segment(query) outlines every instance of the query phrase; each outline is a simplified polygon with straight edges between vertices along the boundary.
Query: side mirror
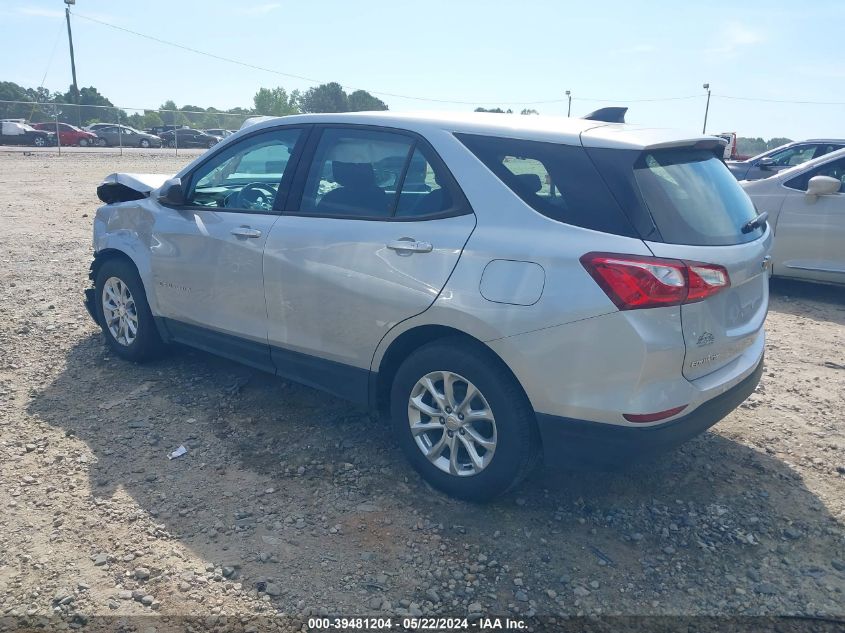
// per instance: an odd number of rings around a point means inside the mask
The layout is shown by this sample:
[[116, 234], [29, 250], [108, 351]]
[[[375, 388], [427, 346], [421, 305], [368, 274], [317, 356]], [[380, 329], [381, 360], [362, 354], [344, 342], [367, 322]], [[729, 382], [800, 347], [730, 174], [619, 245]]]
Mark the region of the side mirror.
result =
[[829, 176], [818, 175], [811, 178], [808, 183], [807, 194], [809, 196], [814, 196], [830, 195], [836, 193], [840, 190], [842, 184], [840, 180]]
[[158, 199], [160, 203], [171, 206], [180, 206], [185, 204], [185, 197], [180, 178], [176, 177], [167, 180], [161, 187]]
[[775, 166], [775, 159], [768, 157], [764, 157], [757, 162], [757, 166], [763, 169], [769, 169]]

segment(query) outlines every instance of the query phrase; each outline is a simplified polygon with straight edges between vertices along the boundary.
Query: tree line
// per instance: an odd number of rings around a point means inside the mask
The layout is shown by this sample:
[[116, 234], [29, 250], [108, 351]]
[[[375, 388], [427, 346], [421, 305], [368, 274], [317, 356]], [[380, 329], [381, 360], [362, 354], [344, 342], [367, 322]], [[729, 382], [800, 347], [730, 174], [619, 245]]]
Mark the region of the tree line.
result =
[[[238, 107], [225, 110], [187, 104], [179, 107], [173, 100], [166, 100], [158, 109], [132, 113], [119, 109], [93, 86], [80, 88], [77, 106], [71, 87], [65, 92], [52, 92], [44, 87], [28, 88], [3, 80], [0, 84], [0, 119], [21, 118], [33, 122], [53, 121], [56, 117], [60, 122], [81, 126], [99, 122], [118, 122], [141, 129], [165, 125], [185, 125], [202, 129], [221, 128], [237, 128], [246, 117], [258, 115], [279, 116], [302, 113], [337, 112], [388, 110], [388, 105], [365, 90], [356, 90], [348, 94], [338, 82], [323, 83], [304, 91], [294, 90], [288, 93], [283, 87], [269, 88], [262, 87], [255, 93], [251, 108]], [[17, 101], [26, 103], [10, 104], [1, 101]]]
[[[33, 122], [53, 121], [55, 116], [62, 122], [82, 126], [98, 122], [117, 122], [118, 114], [122, 124], [141, 129], [167, 125], [184, 125], [201, 129], [226, 128], [238, 128], [246, 117], [258, 115], [282, 116], [290, 114], [387, 110], [388, 105], [365, 90], [355, 90], [348, 94], [338, 82], [331, 82], [312, 87], [305, 91], [293, 90], [289, 92], [283, 87], [268, 88], [262, 87], [254, 94], [251, 108], [238, 107], [224, 110], [187, 104], [179, 107], [173, 100], [167, 100], [156, 110], [129, 113], [119, 109], [93, 86], [80, 88], [78, 105], [57, 105], [74, 103], [72, 86], [65, 92], [52, 92], [45, 88], [26, 88], [12, 82], [0, 81], [0, 119], [21, 118]], [[787, 137], [777, 137], [767, 140], [761, 138], [737, 137], [737, 149], [740, 154], [752, 156], [791, 141]], [[475, 112], [513, 114], [511, 109], [477, 107]], [[539, 115], [536, 109], [522, 109], [520, 115]], [[21, 101], [25, 104], [8, 104], [1, 101]]]

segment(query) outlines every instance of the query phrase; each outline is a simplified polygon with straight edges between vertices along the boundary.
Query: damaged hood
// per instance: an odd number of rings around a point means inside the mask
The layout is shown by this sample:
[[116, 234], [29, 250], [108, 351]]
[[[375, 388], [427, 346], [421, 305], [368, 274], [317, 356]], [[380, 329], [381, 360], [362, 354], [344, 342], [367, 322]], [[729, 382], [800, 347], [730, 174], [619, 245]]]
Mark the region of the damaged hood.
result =
[[171, 175], [161, 174], [114, 173], [107, 176], [97, 189], [97, 194], [100, 200], [108, 204], [125, 201], [142, 199], [149, 196], [150, 192], [162, 186]]

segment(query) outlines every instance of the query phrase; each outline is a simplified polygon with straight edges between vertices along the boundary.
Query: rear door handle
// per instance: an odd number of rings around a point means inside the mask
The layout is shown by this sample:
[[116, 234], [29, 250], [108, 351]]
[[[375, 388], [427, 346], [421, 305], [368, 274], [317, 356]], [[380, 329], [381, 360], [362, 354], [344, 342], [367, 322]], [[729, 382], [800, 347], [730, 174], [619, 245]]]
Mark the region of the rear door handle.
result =
[[399, 254], [422, 253], [427, 253], [432, 251], [433, 247], [431, 243], [422, 241], [418, 241], [406, 238], [404, 238], [387, 243], [387, 248], [397, 251]]
[[262, 234], [261, 230], [253, 229], [247, 226], [240, 226], [242, 227], [237, 227], [231, 230], [231, 234], [237, 237], [248, 238], [260, 238]]

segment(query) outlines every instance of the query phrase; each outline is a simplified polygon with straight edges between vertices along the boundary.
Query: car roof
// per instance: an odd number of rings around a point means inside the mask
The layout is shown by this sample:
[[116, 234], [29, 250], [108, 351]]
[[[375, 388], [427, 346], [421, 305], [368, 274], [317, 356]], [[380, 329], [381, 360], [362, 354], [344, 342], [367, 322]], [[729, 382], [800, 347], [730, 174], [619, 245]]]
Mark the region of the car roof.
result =
[[704, 139], [724, 144], [725, 140], [716, 137], [664, 128], [652, 128], [630, 124], [609, 123], [587, 119], [551, 116], [468, 112], [378, 112], [303, 114], [280, 117], [254, 117], [245, 121], [241, 130], [271, 128], [281, 124], [287, 125], [313, 123], [372, 125], [399, 128], [423, 134], [438, 131], [495, 136], [587, 146], [638, 149], [688, 145]]

